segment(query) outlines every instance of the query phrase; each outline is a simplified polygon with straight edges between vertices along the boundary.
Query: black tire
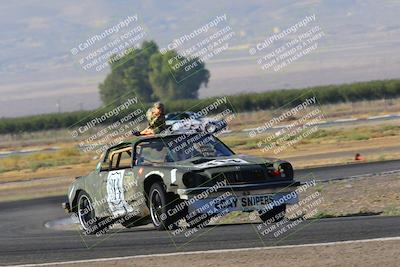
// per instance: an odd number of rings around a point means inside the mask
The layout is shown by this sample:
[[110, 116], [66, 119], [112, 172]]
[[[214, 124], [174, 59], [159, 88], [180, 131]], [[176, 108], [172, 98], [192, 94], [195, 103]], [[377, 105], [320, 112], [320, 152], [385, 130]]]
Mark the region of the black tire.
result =
[[266, 223], [275, 223], [280, 221], [285, 217], [286, 209], [286, 205], [284, 204], [279, 206], [273, 208], [273, 209], [266, 211], [259, 211], [259, 216], [262, 221]]
[[77, 216], [81, 225], [83, 231], [85, 235], [95, 234], [106, 231], [106, 229], [110, 226], [111, 222], [109, 223], [106, 218], [102, 218], [96, 217], [95, 211], [92, 204], [92, 200], [88, 193], [82, 191], [78, 194], [77, 203]]
[[[183, 211], [170, 215], [171, 211], [179, 202], [177, 198], [173, 195], [166, 192], [162, 183], [158, 182], [152, 185], [149, 192], [148, 199], [148, 204], [150, 212], [150, 217], [153, 224], [156, 229], [160, 231], [167, 230], [173, 230], [178, 228], [178, 222], [182, 217], [184, 213]], [[170, 212], [167, 211], [170, 210]]]
[[127, 220], [123, 220], [120, 224], [126, 228], [130, 228], [138, 226], [145, 225], [149, 223], [149, 218], [147, 217], [133, 217]]

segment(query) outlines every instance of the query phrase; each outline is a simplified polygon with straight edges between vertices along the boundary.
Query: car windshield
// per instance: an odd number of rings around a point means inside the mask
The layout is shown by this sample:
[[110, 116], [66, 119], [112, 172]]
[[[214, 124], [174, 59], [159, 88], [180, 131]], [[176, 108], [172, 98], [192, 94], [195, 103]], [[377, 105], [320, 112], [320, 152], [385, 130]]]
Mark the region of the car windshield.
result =
[[[186, 160], [199, 157], [214, 157], [229, 156], [233, 155], [232, 151], [218, 139], [211, 135], [202, 133], [196, 134], [186, 134], [170, 136], [145, 141], [138, 144], [137, 155], [141, 162], [145, 162], [146, 160], [153, 163], [170, 162], [174, 162]], [[153, 160], [156, 156], [157, 160]]]
[[165, 119], [168, 120], [178, 120], [178, 115], [180, 114], [176, 113], [169, 113], [165, 115]]
[[203, 116], [197, 113], [193, 112], [186, 112], [186, 114], [190, 117], [197, 119], [199, 119], [203, 118]]

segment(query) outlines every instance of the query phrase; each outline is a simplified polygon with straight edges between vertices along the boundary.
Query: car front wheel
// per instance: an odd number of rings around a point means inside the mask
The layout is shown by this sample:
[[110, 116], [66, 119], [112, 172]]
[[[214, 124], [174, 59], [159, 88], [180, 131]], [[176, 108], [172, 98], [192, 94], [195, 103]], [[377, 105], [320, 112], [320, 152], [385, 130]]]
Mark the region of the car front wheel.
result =
[[163, 185], [160, 183], [154, 183], [151, 187], [149, 193], [149, 202], [150, 216], [153, 224], [157, 230], [172, 230], [177, 228], [179, 219], [181, 215], [180, 213], [178, 214], [173, 208], [177, 203], [178, 205], [178, 200], [166, 192]]

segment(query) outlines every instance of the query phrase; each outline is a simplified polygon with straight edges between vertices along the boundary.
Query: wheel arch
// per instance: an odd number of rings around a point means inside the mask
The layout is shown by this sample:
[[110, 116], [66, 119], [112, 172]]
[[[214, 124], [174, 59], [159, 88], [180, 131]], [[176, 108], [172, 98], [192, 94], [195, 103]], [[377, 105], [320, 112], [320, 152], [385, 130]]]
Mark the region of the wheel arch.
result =
[[79, 189], [75, 191], [75, 194], [71, 204], [71, 209], [73, 212], [77, 212], [78, 196], [79, 196], [81, 192], [86, 192], [82, 189]]
[[153, 174], [147, 177], [146, 177], [143, 183], [144, 194], [146, 198], [146, 203], [148, 203], [148, 198], [150, 191], [151, 186], [155, 183], [158, 182], [162, 184], [164, 184], [164, 182], [161, 176], [157, 174]]

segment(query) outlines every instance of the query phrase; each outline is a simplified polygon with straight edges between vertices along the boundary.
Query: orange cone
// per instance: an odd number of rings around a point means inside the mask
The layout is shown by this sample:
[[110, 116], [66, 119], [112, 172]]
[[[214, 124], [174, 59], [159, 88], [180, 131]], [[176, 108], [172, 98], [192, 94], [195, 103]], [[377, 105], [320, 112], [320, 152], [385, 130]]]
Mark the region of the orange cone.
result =
[[355, 156], [355, 160], [365, 160], [365, 159], [361, 154], [357, 153]]

